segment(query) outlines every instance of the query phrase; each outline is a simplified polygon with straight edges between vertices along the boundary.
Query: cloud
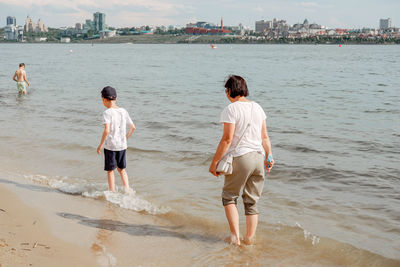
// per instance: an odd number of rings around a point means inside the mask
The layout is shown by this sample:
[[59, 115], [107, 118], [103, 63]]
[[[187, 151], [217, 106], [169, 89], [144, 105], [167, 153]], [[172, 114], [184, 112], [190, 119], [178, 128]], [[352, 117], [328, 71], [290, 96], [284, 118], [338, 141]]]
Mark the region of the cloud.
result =
[[65, 6], [59, 6], [51, 4], [47, 4], [41, 7], [44, 11], [49, 13], [64, 14], [73, 14], [81, 11], [77, 8]]
[[306, 8], [317, 8], [321, 6], [317, 3], [315, 2], [301, 2], [299, 5]]
[[253, 9], [253, 10], [257, 12], [261, 12], [260, 13], [264, 12], [264, 8], [260, 7], [262, 6], [258, 6]]

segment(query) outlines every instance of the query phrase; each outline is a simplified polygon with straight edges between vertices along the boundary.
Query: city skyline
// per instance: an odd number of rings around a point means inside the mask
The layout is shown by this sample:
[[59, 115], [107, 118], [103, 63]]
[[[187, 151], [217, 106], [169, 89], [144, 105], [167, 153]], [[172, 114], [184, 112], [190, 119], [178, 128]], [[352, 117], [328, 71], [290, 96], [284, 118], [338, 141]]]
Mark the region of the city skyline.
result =
[[254, 29], [254, 22], [263, 19], [270, 20], [274, 18], [285, 19], [290, 24], [302, 22], [306, 17], [311, 23], [315, 22], [330, 28], [360, 28], [364, 27], [379, 28], [379, 18], [392, 18], [392, 26], [398, 26], [399, 16], [397, 11], [400, 7], [400, 1], [394, 0], [379, 1], [375, 0], [366, 1], [354, 0], [350, 3], [343, 0], [319, 0], [311, 1], [285, 0], [252, 0], [244, 2], [236, 0], [222, 0], [217, 3], [206, 0], [201, 2], [189, 0], [182, 4], [182, 1], [174, 0], [163, 1], [155, 0], [112, 0], [108, 1], [102, 0], [97, 1], [89, 0], [72, 0], [64, 3], [53, 0], [27, 0], [23, 2], [0, 0], [0, 27], [4, 27], [6, 16], [15, 16], [18, 24], [22, 24], [27, 15], [37, 18], [41, 18], [49, 27], [59, 27], [72, 26], [79, 22], [83, 23], [86, 19], [91, 17], [93, 13], [98, 11], [107, 14], [107, 25], [117, 27], [128, 27], [146, 25], [178, 25], [185, 26], [188, 22], [207, 21], [217, 23], [222, 15], [226, 25], [237, 25], [241, 23]]

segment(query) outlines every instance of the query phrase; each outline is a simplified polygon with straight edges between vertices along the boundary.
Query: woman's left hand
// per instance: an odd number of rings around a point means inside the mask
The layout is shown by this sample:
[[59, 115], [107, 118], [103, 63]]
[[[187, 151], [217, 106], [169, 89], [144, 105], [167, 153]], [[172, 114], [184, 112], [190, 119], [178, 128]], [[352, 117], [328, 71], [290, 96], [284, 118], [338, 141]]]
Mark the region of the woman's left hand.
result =
[[267, 158], [266, 158], [264, 163], [265, 165], [265, 169], [266, 167], [267, 172], [271, 172], [270, 171], [272, 168], [274, 164], [274, 159], [271, 159], [269, 162]]
[[210, 173], [217, 177], [219, 176], [219, 174], [216, 170], [217, 166], [217, 163], [212, 162], [210, 165], [209, 170]]

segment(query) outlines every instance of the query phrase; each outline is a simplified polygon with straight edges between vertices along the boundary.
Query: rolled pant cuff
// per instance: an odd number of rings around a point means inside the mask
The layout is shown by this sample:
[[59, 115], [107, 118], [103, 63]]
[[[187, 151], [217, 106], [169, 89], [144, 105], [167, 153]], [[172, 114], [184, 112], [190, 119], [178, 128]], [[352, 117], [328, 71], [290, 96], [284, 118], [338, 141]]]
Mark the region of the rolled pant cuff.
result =
[[226, 199], [222, 198], [222, 202], [223, 206], [227, 206], [228, 205], [233, 204], [237, 205], [237, 199]]
[[245, 214], [246, 215], [255, 215], [259, 214], [259, 212], [255, 204], [251, 204], [249, 205], [244, 204]]

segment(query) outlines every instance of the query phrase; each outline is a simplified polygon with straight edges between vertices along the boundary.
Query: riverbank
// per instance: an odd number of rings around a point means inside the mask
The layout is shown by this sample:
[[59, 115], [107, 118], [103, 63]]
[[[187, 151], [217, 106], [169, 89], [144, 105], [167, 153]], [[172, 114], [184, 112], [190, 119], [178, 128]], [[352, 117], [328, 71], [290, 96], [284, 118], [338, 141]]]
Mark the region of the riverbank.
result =
[[0, 262], [0, 266], [56, 266], [92, 266], [96, 266], [96, 262], [90, 250], [64, 241], [54, 236], [49, 230], [48, 224], [39, 210], [26, 205], [14, 194], [0, 184]]
[[[290, 38], [268, 39], [261, 36], [251, 36], [211, 35], [179, 35], [181, 34], [171, 35], [155, 34], [153, 35], [133, 35], [119, 36], [102, 39], [71, 39], [71, 43], [86, 43], [90, 44], [107, 43], [113, 44], [120, 43], [145, 44], [228, 44], [308, 44], [312, 45], [319, 44], [323, 44], [327, 45], [334, 44], [363, 45], [391, 45], [400, 44], [400, 38], [381, 39], [361, 38], [337, 37], [318, 37], [296, 38], [294, 39]], [[26, 43], [59, 43], [59, 40], [53, 38], [51, 41], [41, 42], [29, 41]], [[0, 40], [1, 43], [18, 43], [15, 42]]]

